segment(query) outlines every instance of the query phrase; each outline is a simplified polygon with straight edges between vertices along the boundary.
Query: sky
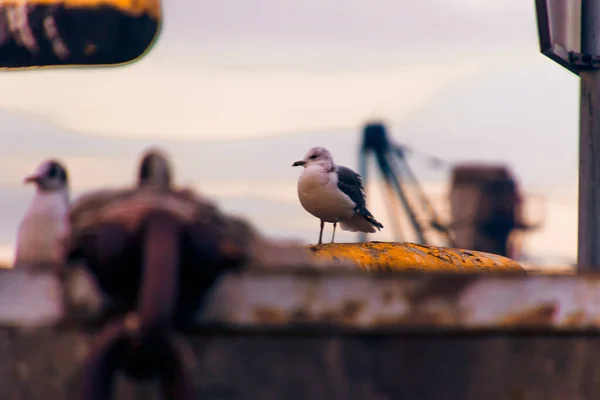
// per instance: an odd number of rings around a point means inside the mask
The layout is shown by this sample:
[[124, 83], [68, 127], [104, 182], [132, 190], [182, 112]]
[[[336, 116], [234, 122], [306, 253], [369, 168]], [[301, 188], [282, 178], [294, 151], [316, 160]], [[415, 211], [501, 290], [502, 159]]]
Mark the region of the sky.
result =
[[[227, 210], [245, 215], [269, 234], [294, 236], [314, 242], [319, 222], [302, 210], [294, 194], [298, 171], [289, 166], [312, 146], [328, 146], [338, 163], [356, 167], [360, 128], [368, 118], [384, 118], [395, 140], [452, 162], [470, 160], [508, 163], [532, 198], [528, 206], [534, 219], [545, 217], [545, 228], [527, 239], [528, 250], [539, 256], [575, 258], [576, 229], [578, 78], [539, 54], [533, 1], [509, 0], [423, 0], [416, 2], [384, 0], [224, 1], [216, 2], [163, 1], [164, 22], [158, 42], [142, 60], [124, 67], [3, 72], [0, 76], [0, 126], [1, 192], [5, 201], [0, 232], [0, 256], [10, 257], [16, 227], [32, 193], [20, 180], [46, 157], [61, 157], [70, 169], [74, 194], [103, 185], [122, 185], [131, 181], [138, 154], [149, 144], [160, 144], [172, 154], [180, 180], [217, 199]], [[433, 170], [415, 158], [415, 171], [441, 206], [446, 197], [448, 170]], [[385, 215], [385, 207], [376, 185], [369, 189], [369, 203], [375, 215]], [[389, 231], [372, 236], [374, 240], [390, 240]], [[353, 236], [341, 234], [339, 240], [352, 240]], [[546, 198], [543, 208], [536, 196]]]

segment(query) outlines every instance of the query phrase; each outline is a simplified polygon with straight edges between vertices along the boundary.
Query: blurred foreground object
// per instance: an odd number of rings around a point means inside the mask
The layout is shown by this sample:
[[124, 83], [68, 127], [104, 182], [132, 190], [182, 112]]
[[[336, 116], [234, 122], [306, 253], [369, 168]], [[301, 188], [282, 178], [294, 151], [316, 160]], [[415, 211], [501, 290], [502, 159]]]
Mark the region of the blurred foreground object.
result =
[[494, 254], [451, 248], [443, 248], [432, 246], [427, 246], [411, 243], [398, 243], [371, 242], [367, 243], [349, 243], [314, 245], [309, 247], [317, 259], [333, 261], [344, 260], [355, 263], [359, 269], [378, 271], [393, 271], [464, 272], [525, 272], [524, 268], [511, 259]]
[[160, 31], [161, 13], [159, 0], [141, 0], [137, 1], [117, 0], [2, 0], [0, 4], [0, 68], [16, 68], [42, 66], [79, 65], [110, 65], [131, 62], [143, 55], [152, 45]]
[[35, 188], [35, 194], [19, 226], [15, 253], [14, 266], [27, 265], [33, 264], [50, 268], [55, 267], [60, 267], [64, 262], [61, 246], [62, 241], [67, 231], [66, 221], [69, 207], [69, 181], [66, 167], [56, 160], [47, 160], [38, 166], [37, 171], [24, 179], [24, 184], [33, 184]]
[[[274, 268], [225, 274], [214, 286], [185, 338], [195, 361], [189, 372], [198, 399], [229, 400], [272, 399], [357, 400], [373, 399], [466, 400], [592, 400], [600, 390], [600, 376], [595, 366], [600, 355], [597, 335], [600, 324], [600, 303], [596, 301], [600, 288], [600, 280], [592, 274], [567, 275], [461, 274], [343, 271]], [[64, 276], [71, 288], [61, 303], [59, 279], [48, 271], [0, 270], [0, 369], [0, 399], [59, 400], [80, 398], [83, 368], [94, 340], [71, 309], [80, 309], [93, 291], [73, 269]], [[157, 400], [155, 384], [134, 385], [124, 378], [115, 388], [119, 400]]]
[[287, 262], [305, 266], [318, 265], [303, 247], [278, 245], [263, 238], [242, 220], [222, 214], [215, 205], [188, 189], [177, 189], [171, 185], [172, 170], [166, 158], [160, 151], [152, 150], [145, 153], [140, 162], [137, 186], [119, 190], [102, 190], [82, 196], [71, 208], [69, 219], [70, 231], [65, 243], [68, 261], [82, 260], [93, 277], [105, 300], [101, 322], [103, 326], [85, 363], [81, 399], [102, 400], [112, 398], [112, 384], [117, 370], [124, 370], [127, 375], [135, 380], [160, 379], [162, 399], [195, 399], [185, 362], [185, 352], [174, 333], [188, 328], [202, 304], [205, 294], [222, 274], [249, 264], [284, 266]]

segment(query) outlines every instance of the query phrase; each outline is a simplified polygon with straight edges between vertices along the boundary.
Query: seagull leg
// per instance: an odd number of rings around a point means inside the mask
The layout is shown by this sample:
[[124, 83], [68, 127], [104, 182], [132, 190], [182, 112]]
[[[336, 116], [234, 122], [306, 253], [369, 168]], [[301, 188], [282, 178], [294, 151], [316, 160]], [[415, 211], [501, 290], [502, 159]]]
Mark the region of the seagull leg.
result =
[[334, 222], [333, 227], [333, 232], [332, 236], [331, 243], [334, 243], [335, 234], [337, 223], [338, 222]]
[[320, 225], [320, 232], [319, 239], [318, 243], [319, 245], [322, 244], [322, 237], [324, 226], [324, 222], [325, 221], [321, 220]]

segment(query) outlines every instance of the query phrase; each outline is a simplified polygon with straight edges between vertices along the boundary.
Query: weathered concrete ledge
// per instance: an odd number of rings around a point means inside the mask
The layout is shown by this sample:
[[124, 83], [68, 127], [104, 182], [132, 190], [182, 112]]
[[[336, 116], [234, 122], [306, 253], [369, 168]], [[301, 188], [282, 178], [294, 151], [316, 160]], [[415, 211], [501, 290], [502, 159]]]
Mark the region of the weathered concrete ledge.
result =
[[343, 260], [347, 260], [357, 265], [359, 269], [372, 270], [386, 270], [436, 272], [486, 272], [505, 271], [512, 272], [525, 270], [520, 264], [506, 257], [488, 253], [462, 249], [428, 246], [405, 242], [367, 242], [363, 243], [341, 243], [314, 245], [309, 247], [315, 257], [321, 260], [334, 263]]
[[[460, 274], [431, 274], [388, 272], [365, 273], [359, 270], [337, 270], [327, 271], [311, 269], [261, 270], [256, 269], [224, 276], [207, 297], [205, 309], [198, 315], [197, 325], [223, 325], [239, 327], [271, 328], [304, 325], [325, 325], [362, 330], [397, 329], [418, 325], [424, 327], [453, 327], [464, 329], [520, 327], [533, 325], [556, 328], [600, 327], [600, 275], [582, 275]], [[99, 297], [92, 282], [82, 270], [76, 270], [65, 279], [64, 291], [58, 278], [53, 274], [30, 271], [23, 269], [0, 270], [0, 326], [39, 326], [56, 324], [66, 317], [69, 311], [77, 310], [77, 315], [90, 315], [98, 310]]]
[[[600, 354], [596, 336], [600, 323], [600, 276], [592, 275], [449, 274], [365, 273], [358, 270], [314, 271], [292, 270], [254, 270], [225, 276], [208, 298], [205, 311], [198, 315], [197, 326], [188, 338], [195, 361], [193, 368], [199, 399], [393, 399], [397, 398], [491, 400], [520, 399], [535, 400], [594, 399], [600, 391], [600, 376], [596, 362]], [[96, 312], [97, 300], [86, 276], [76, 273], [68, 276], [65, 295], [61, 295], [60, 283], [53, 275], [19, 270], [0, 271], [0, 399], [77, 399], [79, 370], [87, 352], [91, 335], [78, 327], [78, 318]], [[156, 399], [152, 386], [119, 385], [119, 400]], [[70, 324], [59, 325], [68, 317], [73, 318]]]

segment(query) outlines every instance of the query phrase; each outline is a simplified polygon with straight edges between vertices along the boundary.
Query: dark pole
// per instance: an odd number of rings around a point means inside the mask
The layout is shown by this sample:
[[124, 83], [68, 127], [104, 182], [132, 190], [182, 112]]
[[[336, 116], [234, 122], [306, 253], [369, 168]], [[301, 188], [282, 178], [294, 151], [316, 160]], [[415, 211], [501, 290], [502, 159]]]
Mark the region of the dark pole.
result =
[[[580, 140], [579, 173], [579, 214], [578, 237], [578, 271], [600, 270], [600, 108], [600, 69], [590, 69], [580, 71], [581, 82], [580, 87]], [[600, 0], [582, 0], [581, 23], [581, 53], [588, 55], [600, 55]]]

